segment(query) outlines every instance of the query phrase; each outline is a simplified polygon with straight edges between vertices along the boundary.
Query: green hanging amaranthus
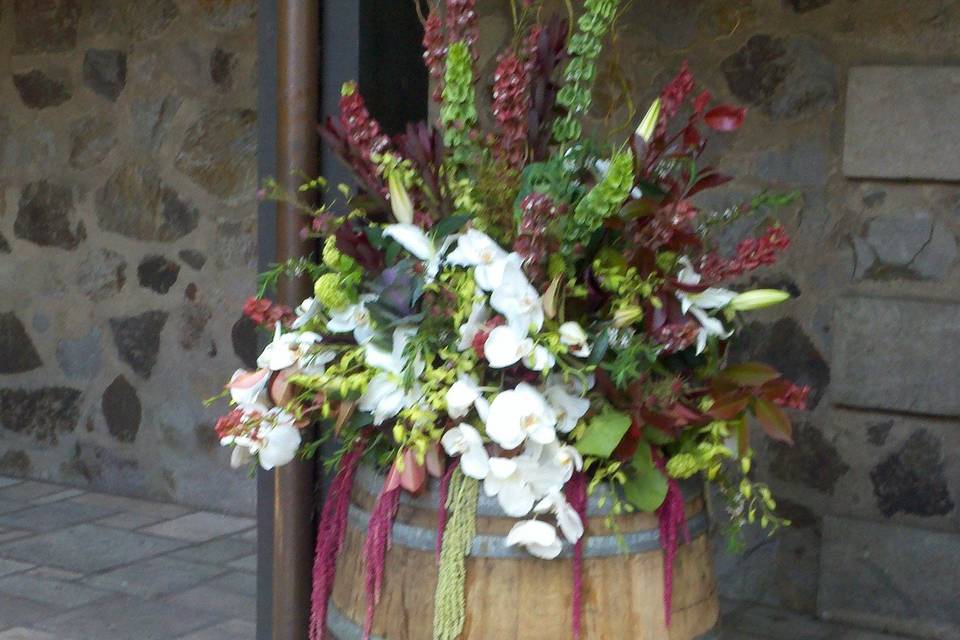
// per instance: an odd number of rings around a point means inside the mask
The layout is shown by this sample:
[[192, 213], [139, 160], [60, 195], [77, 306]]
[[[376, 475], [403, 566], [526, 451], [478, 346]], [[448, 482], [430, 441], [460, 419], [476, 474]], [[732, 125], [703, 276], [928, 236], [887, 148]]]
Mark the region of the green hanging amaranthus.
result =
[[450, 43], [446, 61], [444, 84], [442, 95], [443, 100], [440, 112], [440, 119], [444, 129], [444, 145], [454, 149], [464, 145], [468, 140], [468, 131], [476, 126], [478, 118], [475, 100], [474, 78], [472, 64], [472, 57], [469, 46], [465, 41]]
[[564, 242], [568, 254], [576, 244], [589, 241], [591, 236], [602, 227], [604, 220], [616, 214], [619, 208], [629, 195], [634, 183], [633, 162], [632, 152], [628, 149], [614, 155], [611, 159], [605, 176], [581, 200], [575, 208], [572, 216], [568, 219], [564, 236]]
[[448, 516], [441, 547], [438, 582], [436, 587], [433, 632], [433, 640], [456, 640], [462, 632], [465, 621], [465, 582], [466, 572], [465, 559], [471, 547], [476, 531], [476, 518], [479, 484], [476, 480], [465, 476], [458, 467], [452, 477], [446, 504]]
[[568, 51], [571, 57], [565, 68], [563, 79], [564, 83], [557, 96], [557, 102], [568, 110], [566, 115], [554, 121], [553, 132], [554, 140], [564, 146], [581, 138], [582, 128], [580, 120], [589, 110], [592, 100], [592, 88], [596, 73], [596, 60], [602, 48], [602, 43], [613, 22], [620, 0], [585, 0], [585, 13], [577, 20], [578, 32], [571, 37], [568, 47]]

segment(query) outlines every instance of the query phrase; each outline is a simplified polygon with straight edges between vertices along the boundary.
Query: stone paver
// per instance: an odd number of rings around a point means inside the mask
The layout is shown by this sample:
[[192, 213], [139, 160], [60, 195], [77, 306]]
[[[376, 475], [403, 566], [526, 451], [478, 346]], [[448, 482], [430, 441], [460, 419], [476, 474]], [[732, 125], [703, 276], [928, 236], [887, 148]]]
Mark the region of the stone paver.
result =
[[19, 574], [0, 578], [0, 594], [17, 596], [56, 608], [69, 609], [91, 603], [109, 596], [110, 592], [81, 585], [70, 582], [65, 582], [33, 575]]
[[[237, 620], [231, 620], [197, 632], [182, 637], [180, 640], [234, 640], [240, 638], [254, 638], [256, 632], [256, 628], [254, 624], [250, 622]], [[0, 640], [4, 640], [1, 635]]]
[[150, 598], [169, 594], [187, 589], [225, 572], [225, 568], [192, 563], [168, 556], [163, 556], [124, 566], [104, 573], [81, 579], [86, 583], [100, 588], [109, 589]]
[[37, 630], [18, 627], [0, 633], [0, 640], [55, 640], [54, 636]]
[[257, 522], [247, 518], [240, 518], [207, 512], [198, 512], [177, 518], [143, 529], [143, 531], [154, 535], [196, 542], [204, 542], [221, 536], [238, 532], [254, 527]]
[[211, 564], [224, 564], [254, 554], [256, 550], [255, 544], [237, 537], [230, 537], [218, 539], [188, 547], [174, 552], [173, 556], [187, 560]]
[[20, 482], [8, 484], [0, 489], [0, 499], [6, 500], [23, 501], [27, 501], [40, 498], [63, 491], [65, 488], [59, 485], [30, 480]]
[[38, 505], [10, 513], [0, 514], [0, 526], [18, 529], [44, 532], [52, 531], [103, 517], [111, 513], [108, 509], [91, 505], [85, 505], [66, 502], [53, 502]]

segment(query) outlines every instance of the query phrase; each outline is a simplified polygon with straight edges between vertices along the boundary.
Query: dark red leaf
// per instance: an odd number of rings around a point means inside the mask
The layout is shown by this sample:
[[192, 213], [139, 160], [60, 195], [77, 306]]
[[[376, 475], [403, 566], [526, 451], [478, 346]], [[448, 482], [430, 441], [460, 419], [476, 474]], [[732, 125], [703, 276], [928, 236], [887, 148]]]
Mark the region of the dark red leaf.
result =
[[726, 183], [732, 180], [732, 176], [717, 173], [713, 173], [702, 176], [690, 190], [686, 195], [690, 197], [703, 190], [716, 187]]
[[790, 444], [793, 444], [792, 435], [792, 425], [789, 418], [782, 408], [771, 402], [763, 398], [756, 398], [753, 405], [754, 414], [763, 429], [772, 439]]
[[707, 105], [710, 101], [712, 97], [709, 91], [704, 90], [694, 99], [694, 113], [699, 116], [703, 112]]
[[683, 144], [687, 147], [695, 147], [701, 142], [701, 134], [695, 125], [691, 124], [684, 129], [683, 136]]
[[741, 414], [746, 408], [750, 400], [750, 396], [741, 396], [739, 397], [733, 397], [724, 401], [718, 401], [712, 406], [708, 412], [711, 416], [719, 420], [731, 420]]
[[710, 110], [704, 114], [704, 120], [707, 125], [716, 131], [725, 132], [729, 132], [737, 130], [743, 123], [747, 109], [740, 107], [735, 107], [728, 105], [720, 105]]

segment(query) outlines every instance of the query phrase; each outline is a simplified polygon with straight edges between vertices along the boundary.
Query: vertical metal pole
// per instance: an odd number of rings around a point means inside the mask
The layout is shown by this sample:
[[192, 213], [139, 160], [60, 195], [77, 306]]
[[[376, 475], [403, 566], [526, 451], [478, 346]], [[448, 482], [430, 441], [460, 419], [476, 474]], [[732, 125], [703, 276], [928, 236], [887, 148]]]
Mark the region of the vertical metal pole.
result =
[[[315, 129], [318, 119], [319, 97], [319, 0], [277, 0], [277, 180], [288, 193], [295, 193], [304, 176], [316, 177], [318, 170], [318, 141]], [[315, 475], [313, 461], [298, 460], [275, 471], [273, 480], [271, 626], [273, 640], [302, 640], [307, 638], [310, 612], [311, 573], [314, 544], [314, 501]], [[276, 218], [276, 259], [280, 261], [310, 254], [314, 246], [299, 235], [307, 221], [294, 207], [278, 202]], [[277, 300], [295, 306], [310, 293], [310, 282], [302, 278], [297, 280], [285, 279], [278, 284]]]

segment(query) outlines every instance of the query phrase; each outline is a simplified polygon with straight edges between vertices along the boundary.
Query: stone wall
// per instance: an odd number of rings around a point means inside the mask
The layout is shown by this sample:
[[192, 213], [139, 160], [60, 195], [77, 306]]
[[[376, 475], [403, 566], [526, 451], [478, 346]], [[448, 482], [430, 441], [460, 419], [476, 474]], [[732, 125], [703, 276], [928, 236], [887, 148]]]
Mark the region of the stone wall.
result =
[[[686, 59], [702, 85], [721, 98], [749, 106], [748, 122], [736, 136], [717, 139], [711, 154], [740, 179], [702, 203], [721, 208], [763, 189], [799, 190], [803, 201], [782, 217], [794, 240], [785, 260], [754, 283], [791, 289], [796, 300], [755, 315], [733, 357], [768, 360], [793, 378], [816, 389], [812, 411], [798, 417], [795, 447], [757, 441], [761, 475], [771, 482], [794, 526], [773, 540], [755, 536], [742, 556], [717, 556], [722, 588], [727, 597], [779, 605], [924, 637], [960, 638], [960, 609], [957, 605], [957, 551], [960, 547], [960, 422], [960, 282], [957, 265], [957, 234], [960, 230], [960, 93], [960, 4], [937, 0], [633, 0], [620, 20], [616, 45], [602, 62], [595, 103], [606, 127], [634, 127], [652, 97]], [[479, 2], [484, 22], [484, 67], [490, 70], [493, 51], [508, 38], [510, 15], [506, 2]], [[632, 96], [634, 112], [629, 118], [626, 96]]]
[[217, 409], [204, 410], [201, 400], [215, 393], [233, 370], [256, 356], [253, 328], [239, 319], [242, 302], [253, 290], [256, 264], [256, 0], [1, 0], [0, 11], [0, 279], [0, 474], [27, 476], [241, 512], [251, 512], [256, 498], [253, 482], [230, 470], [211, 430]]

